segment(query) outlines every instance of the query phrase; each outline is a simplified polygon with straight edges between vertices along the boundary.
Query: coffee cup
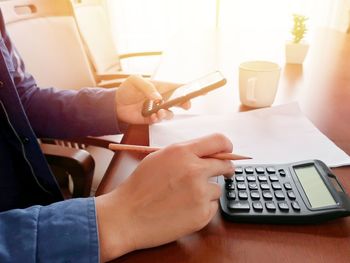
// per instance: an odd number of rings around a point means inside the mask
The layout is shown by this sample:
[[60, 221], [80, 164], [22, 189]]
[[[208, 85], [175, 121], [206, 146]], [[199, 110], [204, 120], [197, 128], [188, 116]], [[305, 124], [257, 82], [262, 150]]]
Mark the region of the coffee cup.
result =
[[241, 103], [247, 106], [257, 108], [270, 106], [273, 102], [275, 98], [278, 86], [280, 75], [281, 67], [277, 64], [272, 62], [266, 61], [248, 61], [240, 64], [239, 69], [239, 85], [240, 97]]

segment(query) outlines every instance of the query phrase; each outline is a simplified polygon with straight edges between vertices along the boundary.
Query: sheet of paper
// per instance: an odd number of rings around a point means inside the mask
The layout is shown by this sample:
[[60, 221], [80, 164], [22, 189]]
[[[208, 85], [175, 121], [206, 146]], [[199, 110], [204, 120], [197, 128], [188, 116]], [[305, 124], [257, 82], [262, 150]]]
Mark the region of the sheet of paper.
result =
[[237, 164], [274, 164], [294, 162], [313, 159], [320, 159], [331, 167], [350, 165], [350, 157], [323, 134], [303, 115], [297, 103], [293, 103], [284, 105], [228, 115], [209, 115], [189, 116], [191, 115], [178, 116], [173, 120], [160, 123], [150, 126], [150, 146], [163, 147], [173, 143], [187, 140], [217, 132], [224, 134], [231, 139], [234, 146], [234, 153], [253, 157], [253, 160], [236, 161]]

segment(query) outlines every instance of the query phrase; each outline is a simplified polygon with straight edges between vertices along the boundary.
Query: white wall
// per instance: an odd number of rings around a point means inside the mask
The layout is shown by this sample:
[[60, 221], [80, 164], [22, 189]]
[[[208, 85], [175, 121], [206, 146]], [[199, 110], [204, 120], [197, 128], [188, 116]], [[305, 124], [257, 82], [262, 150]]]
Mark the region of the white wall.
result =
[[[128, 52], [138, 50], [160, 50], [167, 46], [167, 42], [176, 32], [186, 29], [200, 30], [202, 28], [215, 26], [216, 6], [216, 0], [107, 0], [110, 11], [115, 40], [121, 52]], [[350, 0], [244, 0], [220, 0], [221, 6], [219, 24], [221, 30], [232, 31], [242, 30], [263, 31], [263, 30], [280, 32], [281, 38], [287, 38], [292, 24], [292, 14], [297, 12], [309, 16], [308, 24], [310, 31], [320, 27], [328, 27], [343, 31], [347, 30], [350, 5]]]

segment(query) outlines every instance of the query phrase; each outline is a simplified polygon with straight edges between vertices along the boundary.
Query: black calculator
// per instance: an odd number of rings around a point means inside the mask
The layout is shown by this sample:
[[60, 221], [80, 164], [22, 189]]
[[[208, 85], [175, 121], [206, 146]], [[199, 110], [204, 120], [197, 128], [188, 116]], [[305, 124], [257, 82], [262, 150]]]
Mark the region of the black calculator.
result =
[[307, 224], [320, 222], [350, 215], [350, 199], [339, 182], [336, 177], [322, 161], [318, 160], [307, 161], [280, 165], [252, 165], [236, 166], [234, 176], [230, 179], [219, 177], [219, 184], [223, 187], [222, 195], [220, 199], [220, 208], [223, 215], [228, 220], [240, 222], [266, 223], [287, 224]]

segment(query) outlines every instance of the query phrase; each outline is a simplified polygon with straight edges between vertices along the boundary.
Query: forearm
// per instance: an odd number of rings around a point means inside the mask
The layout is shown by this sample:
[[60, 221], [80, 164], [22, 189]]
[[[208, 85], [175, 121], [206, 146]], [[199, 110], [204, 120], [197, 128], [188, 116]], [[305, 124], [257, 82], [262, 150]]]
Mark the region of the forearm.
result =
[[95, 199], [97, 218], [98, 226], [98, 230], [100, 249], [100, 258], [101, 262], [106, 262], [121, 256], [135, 249], [132, 240], [130, 236], [130, 232], [132, 231], [131, 227], [128, 227], [128, 223], [133, 219], [127, 217], [129, 211], [125, 211], [125, 205], [120, 204], [120, 199], [115, 197], [115, 193], [118, 189], [111, 193], [97, 197]]
[[115, 93], [115, 89], [108, 90], [96, 88], [87, 88], [79, 90], [57, 90], [52, 88], [44, 89], [33, 87], [22, 95], [21, 99], [30, 122], [36, 134], [41, 137], [63, 138], [89, 136], [97, 136], [111, 134], [116, 134], [121, 132], [116, 118]]
[[77, 137], [91, 135], [103, 135], [120, 133], [120, 130], [116, 118], [115, 89], [106, 89], [92, 88], [77, 90], [57, 90], [52, 88], [44, 89], [38, 87], [33, 76], [26, 71], [24, 63], [6, 33], [4, 28], [2, 28], [3, 37], [10, 61], [15, 70], [12, 75], [19, 97], [26, 112], [29, 120], [36, 134], [41, 137], [52, 137], [56, 138]]

